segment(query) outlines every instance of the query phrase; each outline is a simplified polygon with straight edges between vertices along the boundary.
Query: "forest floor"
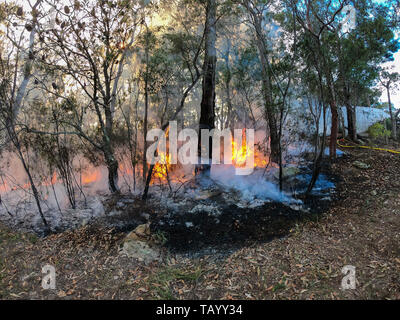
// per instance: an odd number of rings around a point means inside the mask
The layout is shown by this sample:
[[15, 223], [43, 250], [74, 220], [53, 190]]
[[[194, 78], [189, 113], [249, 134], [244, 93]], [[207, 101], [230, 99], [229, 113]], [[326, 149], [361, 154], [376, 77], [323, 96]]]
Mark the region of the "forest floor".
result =
[[[0, 225], [0, 299], [400, 299], [400, 156], [391, 153], [362, 149], [344, 149], [349, 154], [332, 165], [331, 171], [342, 178], [337, 187], [337, 198], [323, 215], [303, 221], [292, 228], [287, 236], [261, 243], [255, 243], [239, 249], [223, 257], [216, 257], [211, 255], [194, 258], [170, 255], [162, 261], [147, 265], [119, 254], [119, 248], [126, 234], [87, 226], [81, 229], [53, 235], [42, 239], [30, 234], [18, 233]], [[42, 267], [47, 264], [55, 265], [57, 276], [56, 290], [42, 290]], [[356, 290], [341, 290], [342, 268], [348, 264], [356, 267]], [[369, 169], [359, 169], [353, 165], [356, 160], [369, 164]]]

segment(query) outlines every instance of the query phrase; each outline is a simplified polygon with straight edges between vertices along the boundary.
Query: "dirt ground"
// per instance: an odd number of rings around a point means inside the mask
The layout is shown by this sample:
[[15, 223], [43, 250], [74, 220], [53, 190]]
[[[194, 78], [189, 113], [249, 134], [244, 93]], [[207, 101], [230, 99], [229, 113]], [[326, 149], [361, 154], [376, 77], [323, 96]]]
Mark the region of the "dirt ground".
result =
[[[89, 227], [54, 235], [41, 239], [31, 234], [22, 234], [0, 226], [0, 299], [400, 299], [400, 155], [364, 149], [343, 149], [349, 154], [332, 165], [331, 171], [342, 178], [337, 186], [338, 198], [324, 214], [295, 224], [286, 236], [262, 243], [255, 242], [224, 256], [209, 255], [196, 258], [167, 254], [164, 260], [147, 265], [120, 255], [118, 251], [125, 234], [111, 230]], [[47, 264], [56, 266], [56, 290], [42, 290], [42, 267]], [[342, 268], [347, 265], [356, 267], [356, 290], [341, 290]], [[358, 169], [352, 164], [358, 160], [371, 166], [367, 169]]]

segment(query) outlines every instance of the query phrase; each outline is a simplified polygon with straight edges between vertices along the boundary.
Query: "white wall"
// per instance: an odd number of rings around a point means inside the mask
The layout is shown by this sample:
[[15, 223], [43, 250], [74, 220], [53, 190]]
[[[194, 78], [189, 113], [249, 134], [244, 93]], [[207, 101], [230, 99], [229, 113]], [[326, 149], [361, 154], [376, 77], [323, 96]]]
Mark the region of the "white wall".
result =
[[[291, 126], [295, 126], [300, 132], [307, 132], [311, 130], [316, 130], [313, 121], [310, 122], [304, 119], [308, 118], [312, 119], [308, 104], [305, 100], [298, 99], [292, 101], [291, 108], [286, 125], [289, 130]], [[357, 131], [359, 133], [363, 133], [367, 131], [370, 126], [385, 119], [390, 118], [389, 112], [386, 110], [364, 107], [356, 107]], [[331, 114], [328, 106], [326, 118], [327, 116], [327, 135], [330, 135], [331, 119]], [[345, 107], [341, 107], [343, 118], [344, 116], [345, 127], [347, 127], [347, 113]], [[323, 116], [321, 115], [319, 126], [319, 131], [321, 135], [323, 132]]]
[[[380, 109], [364, 107], [356, 107], [356, 115], [357, 133], [362, 133], [367, 132], [368, 128], [374, 124], [390, 117], [389, 113], [387, 111]], [[331, 115], [330, 110], [327, 114], [327, 134], [330, 135], [331, 119]], [[347, 115], [346, 108], [342, 106], [342, 114], [344, 118], [345, 126], [347, 128]], [[321, 117], [320, 133], [323, 133], [323, 122]]]

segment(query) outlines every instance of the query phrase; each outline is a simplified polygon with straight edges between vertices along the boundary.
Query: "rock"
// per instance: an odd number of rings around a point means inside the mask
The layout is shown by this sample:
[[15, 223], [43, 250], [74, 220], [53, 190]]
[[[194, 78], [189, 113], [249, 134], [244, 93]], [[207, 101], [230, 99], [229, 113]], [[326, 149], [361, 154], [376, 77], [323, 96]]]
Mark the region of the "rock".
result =
[[150, 232], [150, 223], [146, 223], [148, 224], [139, 225], [135, 230], [131, 232], [127, 235], [126, 240], [135, 240], [133, 241], [140, 240], [144, 240], [148, 239], [151, 233]]
[[154, 261], [159, 261], [161, 258], [160, 250], [156, 248], [152, 248], [149, 244], [145, 242], [140, 240], [126, 239], [122, 247], [121, 253], [127, 257], [136, 259], [147, 264], [148, 264]]
[[148, 264], [154, 261], [160, 261], [161, 257], [160, 249], [152, 246], [147, 242], [150, 240], [150, 223], [146, 223], [148, 224], [139, 225], [135, 230], [128, 234], [124, 241], [122, 246], [121, 253], [129, 257], [130, 258], [134, 258], [146, 264]]
[[377, 191], [375, 190], [374, 189], [371, 193], [372, 196], [377, 196]]
[[132, 240], [136, 241], [140, 240], [144, 240], [142, 239], [133, 231], [129, 233], [125, 240], [127, 241]]
[[359, 161], [355, 161], [354, 163], [353, 161], [353, 166], [357, 167], [357, 168], [365, 170], [365, 169], [369, 169], [371, 166], [363, 162]]
[[139, 225], [133, 232], [140, 237], [146, 237], [150, 235], [150, 223], [146, 223], [148, 224]]

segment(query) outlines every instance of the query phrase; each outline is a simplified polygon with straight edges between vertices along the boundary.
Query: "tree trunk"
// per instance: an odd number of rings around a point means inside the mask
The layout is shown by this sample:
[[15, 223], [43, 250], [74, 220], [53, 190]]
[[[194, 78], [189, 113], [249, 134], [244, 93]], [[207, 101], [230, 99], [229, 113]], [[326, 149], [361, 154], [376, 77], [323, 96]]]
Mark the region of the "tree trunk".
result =
[[392, 108], [391, 99], [390, 91], [390, 87], [388, 84], [387, 88], [388, 102], [389, 106], [389, 110], [391, 119], [392, 127], [392, 137], [395, 141], [397, 138], [397, 126], [396, 119], [393, 112]]
[[233, 123], [230, 121], [233, 108], [231, 93], [231, 86], [232, 76], [230, 64], [230, 56], [231, 40], [227, 38], [227, 50], [224, 58], [225, 60], [226, 73], [225, 82], [226, 103], [227, 105], [226, 115], [225, 119], [223, 116], [222, 130], [223, 129], [227, 128], [233, 130]]
[[335, 91], [334, 84], [331, 71], [327, 64], [327, 63], [324, 57], [325, 74], [327, 81], [329, 93], [329, 101], [331, 113], [331, 124], [330, 147], [329, 146], [330, 153], [330, 160], [336, 160], [336, 154], [338, 134], [338, 109]]
[[[215, 128], [215, 90], [216, 68], [216, 63], [217, 59], [216, 54], [216, 0], [207, 0], [205, 32], [205, 54], [203, 70], [204, 74], [203, 78], [201, 110], [199, 126], [200, 134], [199, 136], [201, 137], [201, 130], [206, 129], [211, 130]], [[199, 164], [196, 168], [196, 174], [209, 174], [211, 168], [212, 154], [212, 139], [210, 136], [209, 147], [207, 157], [209, 160], [209, 164]], [[199, 140], [198, 153], [200, 159], [201, 159], [202, 149], [202, 143], [201, 138]]]
[[[148, 76], [149, 68], [148, 63], [149, 65], [149, 55], [148, 40], [146, 40], [146, 46], [145, 53], [146, 65], [145, 86], [144, 90], [145, 98], [145, 110], [144, 114], [143, 131], [143, 137], [144, 141], [143, 148], [143, 181], [146, 181], [147, 171], [148, 167], [147, 166], [147, 137], [148, 121], [149, 99]], [[148, 28], [147, 31], [148, 33]], [[147, 37], [148, 39], [148, 34]]]
[[108, 179], [110, 192], [113, 193], [119, 192], [118, 181], [118, 166], [119, 168], [118, 162], [116, 159], [113, 147], [113, 114], [110, 106], [105, 107], [105, 132], [103, 132], [103, 146], [102, 150], [104, 155], [106, 164], [108, 169]]
[[331, 127], [330, 146], [329, 151], [330, 149], [330, 156], [331, 160], [337, 159], [336, 158], [336, 148], [338, 136], [338, 112], [336, 102], [333, 98], [330, 103], [331, 112], [332, 116]]
[[15, 130], [15, 125], [11, 115], [11, 119], [6, 119], [6, 124], [7, 132], [16, 149], [21, 162], [28, 177], [30, 185], [40, 216], [45, 228], [45, 232], [47, 233], [51, 231], [47, 221], [44, 216], [42, 208], [40, 202], [40, 198], [39, 193], [34, 182], [30, 169], [27, 164], [24, 157], [19, 139]]
[[276, 121], [275, 115], [273, 114], [267, 114], [269, 127], [270, 131], [270, 147], [271, 151], [270, 160], [273, 162], [278, 163], [280, 158], [280, 142]]
[[256, 41], [260, 59], [262, 70], [262, 88], [265, 107], [266, 116], [269, 128], [270, 134], [270, 147], [271, 151], [270, 160], [273, 162], [278, 163], [280, 158], [279, 153], [280, 145], [278, 129], [276, 117], [276, 111], [273, 104], [271, 84], [271, 80], [267, 58], [267, 54], [265, 46], [265, 40], [263, 36], [263, 32], [261, 23], [261, 19], [257, 14], [252, 13], [254, 21], [254, 26], [256, 30]]
[[108, 171], [108, 176], [109, 188], [112, 193], [117, 193], [119, 192], [118, 181], [118, 170], [119, 166], [118, 162], [115, 158], [112, 151], [108, 150], [103, 152], [105, 153], [104, 154], [106, 159], [106, 163]]
[[356, 142], [357, 142], [357, 135], [356, 122], [355, 111], [352, 106], [348, 103], [346, 103], [347, 118], [348, 126], [348, 138], [353, 141]]

